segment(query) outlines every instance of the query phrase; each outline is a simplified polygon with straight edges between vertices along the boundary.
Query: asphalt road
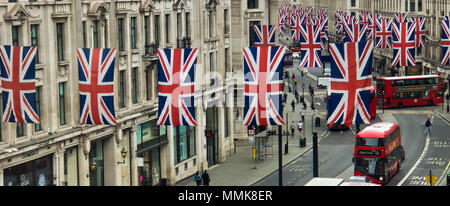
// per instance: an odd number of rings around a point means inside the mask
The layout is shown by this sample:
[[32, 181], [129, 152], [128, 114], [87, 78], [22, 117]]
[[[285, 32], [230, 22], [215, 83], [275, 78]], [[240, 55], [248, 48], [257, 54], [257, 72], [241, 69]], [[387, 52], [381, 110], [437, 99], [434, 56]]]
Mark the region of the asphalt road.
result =
[[[402, 140], [402, 144], [405, 149], [405, 160], [402, 162], [400, 171], [391, 180], [387, 185], [390, 186], [400, 185], [404, 186], [409, 185], [425, 185], [425, 177], [429, 172], [429, 170], [433, 170], [438, 179], [443, 176], [442, 174], [449, 165], [450, 155], [449, 149], [450, 144], [449, 125], [441, 119], [436, 116], [433, 120], [433, 128], [431, 137], [428, 140], [429, 144], [426, 144], [428, 138], [424, 136], [425, 127], [424, 123], [428, 115], [426, 115], [441, 106], [432, 106], [430, 107], [417, 107], [398, 109], [390, 109], [385, 112], [392, 113], [401, 128]], [[352, 158], [354, 147], [354, 140], [355, 136], [353, 130], [349, 130], [342, 132], [333, 132], [326, 138], [322, 139], [319, 143], [319, 177], [336, 177], [353, 166]], [[307, 183], [312, 177], [312, 150], [283, 168], [283, 185], [288, 186], [301, 186]], [[278, 185], [278, 170], [260, 181], [254, 184], [256, 186], [273, 186]], [[296, 79], [300, 88], [302, 81], [307, 85], [306, 92], [309, 84], [317, 88], [314, 81], [306, 76], [302, 78], [298, 70], [294, 68], [288, 69], [291, 78], [292, 72], [296, 72]], [[317, 76], [322, 72], [320, 68], [315, 68], [308, 71]], [[318, 109], [324, 111], [326, 106], [324, 105]], [[309, 93], [305, 93], [307, 98], [310, 98]], [[374, 122], [382, 121], [378, 118]]]

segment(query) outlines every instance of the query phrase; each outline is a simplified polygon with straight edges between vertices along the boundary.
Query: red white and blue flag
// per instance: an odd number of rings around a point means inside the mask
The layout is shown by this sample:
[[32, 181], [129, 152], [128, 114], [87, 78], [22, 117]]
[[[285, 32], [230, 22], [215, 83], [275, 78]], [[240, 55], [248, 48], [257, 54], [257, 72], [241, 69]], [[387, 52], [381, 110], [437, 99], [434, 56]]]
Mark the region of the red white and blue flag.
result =
[[79, 81], [80, 107], [80, 123], [84, 125], [88, 124], [93, 125], [116, 125], [118, 124], [115, 118], [114, 103], [114, 73], [116, 53], [116, 49], [100, 49], [96, 48], [92, 49], [84, 48], [77, 49]]
[[441, 21], [442, 33], [441, 31], [442, 55], [442, 59], [441, 64], [444, 65], [449, 65], [450, 63], [450, 23], [450, 19], [448, 16], [444, 16], [442, 21], [441, 19]]
[[285, 46], [279, 47], [249, 47], [243, 48], [244, 66], [244, 80], [245, 84], [244, 93], [245, 97], [244, 114], [244, 126], [259, 125], [284, 125], [282, 114], [282, 105], [283, 83], [282, 79], [283, 59], [285, 51]]
[[4, 46], [0, 46], [0, 55], [1, 61], [0, 65], [2, 85], [3, 113], [3, 122], [28, 123], [40, 123], [40, 119], [36, 107], [35, 84], [35, 65], [36, 47]]
[[305, 16], [295, 16], [294, 19], [292, 19], [290, 27], [291, 32], [291, 36], [292, 40], [296, 41], [300, 41], [300, 37], [301, 35], [300, 31], [304, 20]]
[[358, 42], [364, 40], [366, 40], [366, 37], [367, 25], [363, 24], [356, 23], [352, 24], [348, 24], [344, 23], [344, 27], [345, 35], [344, 42]]
[[317, 67], [322, 67], [322, 62], [320, 58], [320, 55], [322, 47], [320, 39], [320, 30], [317, 26], [310, 24], [305, 24], [300, 26], [301, 37], [300, 40], [301, 55], [301, 59], [299, 67], [310, 67], [308, 68]]
[[254, 25], [254, 31], [256, 35], [254, 36], [258, 37], [255, 39], [254, 46], [275, 46], [275, 26], [269, 25]]
[[372, 55], [373, 47], [372, 40], [367, 41], [353, 42], [341, 44], [330, 44], [329, 49], [332, 57], [331, 66], [331, 97], [328, 111], [329, 113], [328, 124], [343, 124], [348, 126], [351, 124], [370, 124], [370, 120], [369, 109], [371, 98], [370, 90], [371, 86], [372, 70], [371, 71], [372, 61]]
[[158, 62], [158, 81], [159, 103], [159, 116], [157, 122], [158, 125], [186, 126], [197, 126], [195, 118], [194, 95], [195, 87], [194, 83], [195, 69], [198, 53], [198, 48], [192, 49], [158, 49], [157, 52], [159, 61]]
[[393, 55], [392, 66], [400, 67], [403, 66], [415, 66], [415, 38], [414, 40], [415, 34], [415, 30], [414, 23], [410, 22], [400, 23], [395, 23], [395, 21], [392, 25], [392, 39]]
[[422, 17], [414, 17], [416, 18], [411, 18], [410, 21], [414, 23], [415, 31], [415, 47], [418, 48], [424, 47], [425, 43], [425, 21], [426, 19]]
[[394, 18], [396, 23], [403, 23], [407, 21], [407, 13], [403, 13], [397, 12], [398, 13], [394, 13]]
[[376, 46], [374, 47], [383, 49], [386, 48], [390, 48], [392, 47], [391, 42], [391, 33], [392, 35], [391, 29], [393, 20], [391, 19], [384, 18], [380, 19], [377, 19], [376, 22]]
[[368, 24], [367, 31], [368, 35], [368, 39], [373, 40], [377, 39], [376, 38], [376, 29], [377, 25], [376, 21], [382, 18], [377, 14], [372, 14], [368, 13], [367, 16], [369, 21]]

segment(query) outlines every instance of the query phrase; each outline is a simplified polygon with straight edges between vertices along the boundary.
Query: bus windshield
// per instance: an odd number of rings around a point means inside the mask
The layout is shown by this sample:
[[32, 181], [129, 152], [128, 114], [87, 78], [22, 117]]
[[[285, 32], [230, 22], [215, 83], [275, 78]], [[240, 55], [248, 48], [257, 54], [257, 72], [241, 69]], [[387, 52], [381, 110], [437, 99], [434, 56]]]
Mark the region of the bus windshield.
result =
[[366, 146], [379, 147], [383, 147], [384, 145], [384, 138], [356, 138], [356, 146]]
[[385, 159], [383, 158], [355, 158], [355, 171], [357, 171], [363, 174], [368, 175], [372, 177], [383, 175], [384, 175], [384, 171]]

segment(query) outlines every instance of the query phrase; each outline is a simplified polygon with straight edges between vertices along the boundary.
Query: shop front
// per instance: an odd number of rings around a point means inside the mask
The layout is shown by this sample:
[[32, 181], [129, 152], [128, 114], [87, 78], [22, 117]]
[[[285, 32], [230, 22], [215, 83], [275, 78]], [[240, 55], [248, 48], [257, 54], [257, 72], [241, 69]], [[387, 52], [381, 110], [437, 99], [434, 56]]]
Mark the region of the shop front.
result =
[[5, 186], [49, 186], [53, 185], [53, 153], [39, 158], [34, 160], [29, 161], [15, 166], [7, 168], [3, 170], [3, 176], [4, 180], [3, 181]]
[[155, 119], [147, 122], [137, 125], [137, 144], [138, 177], [139, 186], [153, 186], [161, 184], [161, 157], [160, 159], [161, 146], [168, 143], [167, 136], [166, 126], [158, 126]]
[[206, 135], [207, 151], [207, 157], [208, 167], [210, 167], [218, 163], [218, 108], [214, 106], [215, 107], [208, 107], [206, 111], [206, 132], [205, 137]]

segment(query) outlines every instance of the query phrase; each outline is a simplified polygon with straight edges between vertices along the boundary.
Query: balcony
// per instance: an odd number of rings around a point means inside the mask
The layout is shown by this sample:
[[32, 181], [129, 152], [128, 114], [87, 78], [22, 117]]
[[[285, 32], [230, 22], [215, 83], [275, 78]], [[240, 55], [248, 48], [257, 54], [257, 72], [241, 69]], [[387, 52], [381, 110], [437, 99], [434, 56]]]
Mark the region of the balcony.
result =
[[156, 61], [158, 58], [157, 54], [157, 50], [159, 46], [159, 44], [157, 43], [153, 43], [149, 44], [146, 44], [145, 47], [145, 55], [143, 56], [143, 60], [146, 61]]

